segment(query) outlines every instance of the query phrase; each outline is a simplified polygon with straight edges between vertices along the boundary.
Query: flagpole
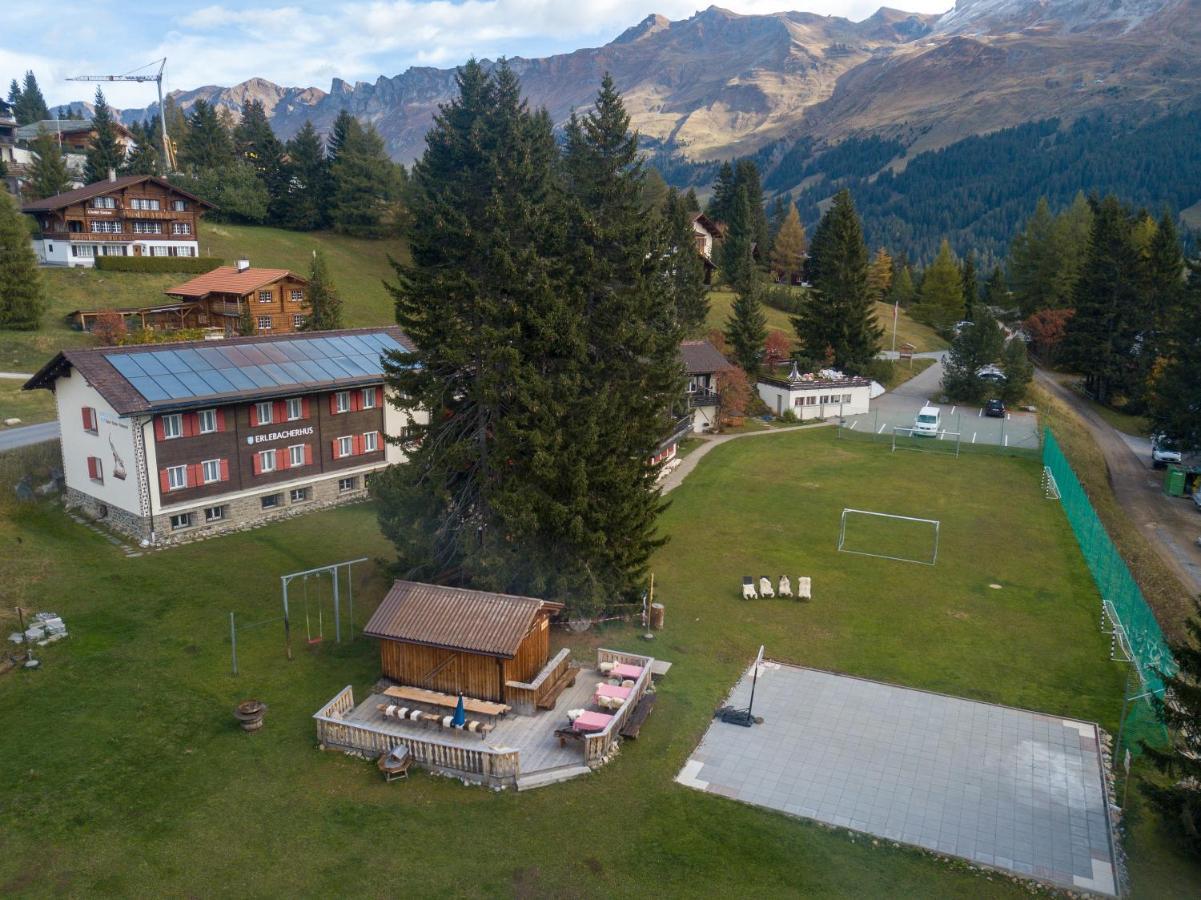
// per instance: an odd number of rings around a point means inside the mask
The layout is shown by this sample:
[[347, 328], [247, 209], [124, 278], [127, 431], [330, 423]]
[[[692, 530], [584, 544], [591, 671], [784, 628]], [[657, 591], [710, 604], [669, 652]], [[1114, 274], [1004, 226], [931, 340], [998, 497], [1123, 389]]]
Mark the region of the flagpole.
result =
[[894, 301], [894, 316], [891, 351], [895, 353], [896, 347], [896, 338], [899, 313], [899, 301]]

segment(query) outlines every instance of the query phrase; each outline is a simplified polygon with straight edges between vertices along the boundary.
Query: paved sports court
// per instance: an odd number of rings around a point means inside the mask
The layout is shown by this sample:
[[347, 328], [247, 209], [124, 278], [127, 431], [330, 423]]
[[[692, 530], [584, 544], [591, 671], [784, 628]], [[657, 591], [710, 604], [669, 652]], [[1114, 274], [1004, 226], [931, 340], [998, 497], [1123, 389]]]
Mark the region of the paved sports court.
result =
[[[1097, 728], [1092, 724], [770, 662], [761, 665], [753, 712], [765, 721], [749, 729], [715, 720], [676, 781], [697, 789], [970, 860], [1065, 887], [1116, 895], [1112, 850]], [[750, 693], [751, 674], [748, 669], [728, 702], [744, 708]]]

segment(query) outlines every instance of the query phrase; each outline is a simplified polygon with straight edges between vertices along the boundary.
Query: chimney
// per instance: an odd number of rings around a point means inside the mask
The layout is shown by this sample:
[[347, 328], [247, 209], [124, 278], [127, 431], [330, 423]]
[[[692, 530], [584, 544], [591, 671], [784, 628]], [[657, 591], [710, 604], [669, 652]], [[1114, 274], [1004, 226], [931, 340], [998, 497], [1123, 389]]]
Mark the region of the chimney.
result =
[[115, 182], [117, 177], [116, 173], [116, 169], [110, 167], [108, 170], [108, 180], [111, 182]]
[[250, 267], [250, 263], [249, 259], [245, 258], [238, 259], [236, 264], [236, 268], [238, 272], [242, 272], [248, 270]]

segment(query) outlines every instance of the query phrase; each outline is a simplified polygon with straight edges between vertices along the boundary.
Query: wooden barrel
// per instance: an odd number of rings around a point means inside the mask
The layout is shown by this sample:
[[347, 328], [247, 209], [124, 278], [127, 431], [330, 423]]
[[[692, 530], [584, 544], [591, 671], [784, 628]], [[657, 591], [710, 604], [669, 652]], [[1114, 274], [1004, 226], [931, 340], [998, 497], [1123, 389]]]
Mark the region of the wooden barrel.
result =
[[652, 603], [650, 609], [650, 625], [653, 630], [662, 630], [664, 623], [664, 605], [660, 603]]

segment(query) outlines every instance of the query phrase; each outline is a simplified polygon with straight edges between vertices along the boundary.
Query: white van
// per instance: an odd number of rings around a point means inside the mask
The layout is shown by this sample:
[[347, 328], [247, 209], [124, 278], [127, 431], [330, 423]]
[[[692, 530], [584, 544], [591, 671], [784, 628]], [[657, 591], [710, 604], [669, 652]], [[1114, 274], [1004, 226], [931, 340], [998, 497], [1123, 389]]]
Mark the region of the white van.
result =
[[916, 417], [912, 432], [914, 436], [937, 437], [940, 429], [940, 408], [926, 403], [921, 409]]

